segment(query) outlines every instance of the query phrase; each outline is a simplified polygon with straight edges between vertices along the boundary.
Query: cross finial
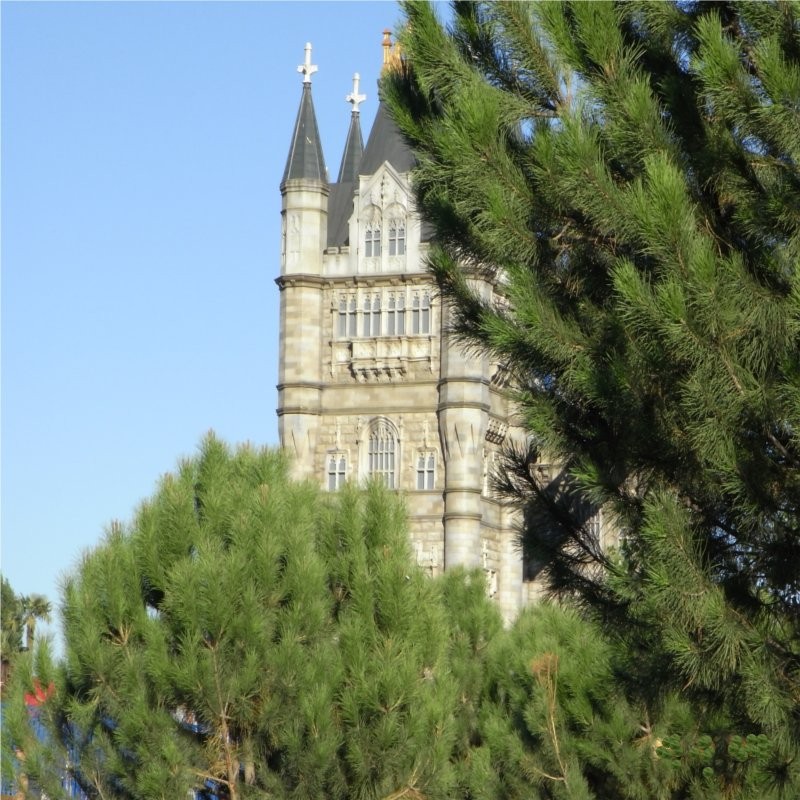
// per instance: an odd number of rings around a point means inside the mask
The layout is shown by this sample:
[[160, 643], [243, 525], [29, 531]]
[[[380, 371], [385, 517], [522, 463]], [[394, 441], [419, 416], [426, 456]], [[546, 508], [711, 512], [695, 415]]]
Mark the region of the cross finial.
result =
[[312, 47], [311, 43], [306, 43], [305, 48], [305, 62], [297, 67], [297, 71], [302, 73], [304, 76], [303, 83], [311, 83], [311, 75], [319, 70], [318, 69], [317, 65], [311, 65], [311, 53]]
[[353, 113], [359, 113], [359, 104], [366, 100], [366, 95], [361, 95], [358, 93], [359, 87], [360, 77], [359, 73], [355, 73], [353, 77], [353, 91], [345, 97], [346, 101], [351, 104]]

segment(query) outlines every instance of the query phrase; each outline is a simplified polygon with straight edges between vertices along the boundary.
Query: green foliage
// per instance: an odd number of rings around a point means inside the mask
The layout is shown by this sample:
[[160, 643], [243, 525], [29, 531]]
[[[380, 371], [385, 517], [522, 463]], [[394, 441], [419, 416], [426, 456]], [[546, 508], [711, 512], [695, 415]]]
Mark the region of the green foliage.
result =
[[11, 655], [19, 652], [22, 646], [22, 615], [20, 603], [20, 599], [15, 593], [8, 580], [3, 575], [0, 579], [0, 585], [2, 592], [0, 599], [0, 654], [4, 660], [10, 659]]
[[[627, 654], [626, 688], [655, 708], [674, 689], [691, 699], [716, 751], [704, 791], [751, 791], [733, 766], [750, 764], [766, 778], [752, 796], [796, 795], [800, 749], [800, 341], [800, 173], [800, 11], [796, 2], [620, 3], [456, 3], [449, 31], [426, 3], [405, 3], [404, 68], [383, 78], [382, 94], [419, 157], [414, 179], [419, 208], [438, 233], [430, 264], [453, 308], [455, 333], [507, 366], [533, 448], [510, 454], [500, 487], [526, 504], [525, 548], [543, 563], [551, 592], [572, 597], [599, 618]], [[604, 547], [587, 521], [586, 503], [603, 509], [607, 529], [620, 534], [618, 553]], [[770, 758], [745, 759], [723, 743], [751, 735], [768, 737]], [[563, 465], [555, 479], [529, 467], [536, 460]]]
[[[289, 481], [285, 459], [278, 453], [246, 447], [233, 451], [209, 436], [199, 454], [162, 479], [153, 498], [142, 504], [130, 525], [112, 524], [102, 544], [88, 553], [66, 583], [63, 597], [65, 660], [55, 664], [46, 639], [20, 657], [4, 708], [4, 769], [15, 768], [17, 785], [31, 796], [63, 797], [62, 776], [74, 776], [90, 797], [167, 798], [211, 788], [220, 798], [385, 798], [417, 800], [462, 796], [485, 800], [619, 797], [635, 799], [686, 796], [710, 763], [687, 705], [667, 697], [656, 724], [642, 705], [629, 703], [617, 682], [617, 653], [597, 626], [556, 605], [531, 609], [508, 631], [487, 596], [483, 572], [449, 571], [433, 581], [412, 563], [402, 501], [380, 485], [331, 493]], [[772, 756], [772, 742], [741, 737], [727, 745], [741, 771]], [[39, 688], [35, 707], [24, 701]], [[47, 729], [50, 741], [40, 742], [39, 729]]]
[[483, 705], [481, 725], [502, 798], [530, 797], [534, 786], [540, 798], [670, 798], [678, 788], [686, 788], [685, 772], [675, 770], [659, 756], [660, 737], [673, 728], [691, 722], [686, 708], [675, 701], [662, 714], [658, 725], [652, 725], [643, 709], [630, 705], [620, 690], [614, 675], [612, 649], [595, 626], [564, 609], [545, 605], [525, 611], [510, 632], [493, 643], [487, 667], [487, 698]]
[[38, 594], [32, 594], [18, 597], [21, 620], [25, 628], [25, 646], [27, 650], [32, 650], [34, 646], [35, 633], [36, 625], [39, 620], [46, 622], [50, 622], [51, 605], [45, 596]]
[[[87, 553], [65, 586], [63, 602], [65, 661], [58, 669], [41, 647], [36, 668], [28, 658], [14, 694], [9, 737], [25, 755], [24, 772], [58, 798], [56, 766], [70, 747], [77, 777], [88, 792], [106, 797], [179, 797], [210, 783], [222, 797], [445, 797], [455, 779], [451, 759], [462, 716], [459, 684], [469, 669], [452, 667], [451, 628], [440, 587], [412, 565], [402, 502], [380, 486], [325, 495], [312, 486], [290, 482], [282, 455], [244, 447], [234, 453], [210, 436], [197, 457], [162, 479], [154, 498], [142, 504], [130, 526], [112, 525], [102, 545]], [[31, 737], [21, 697], [36, 675], [43, 681], [55, 676], [56, 694], [39, 712], [54, 738], [51, 747], [39, 747]], [[487, 618], [495, 631], [500, 625], [482, 591], [461, 597], [460, 619]]]

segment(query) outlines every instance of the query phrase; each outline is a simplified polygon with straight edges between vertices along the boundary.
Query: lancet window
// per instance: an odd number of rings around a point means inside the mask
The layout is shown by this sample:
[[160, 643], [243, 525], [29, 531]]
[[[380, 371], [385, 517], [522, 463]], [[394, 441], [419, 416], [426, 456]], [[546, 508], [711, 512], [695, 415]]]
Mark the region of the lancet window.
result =
[[371, 258], [381, 256], [381, 228], [379, 222], [373, 222], [366, 228], [365, 237], [365, 256]]
[[333, 328], [337, 338], [420, 335], [430, 334], [432, 327], [432, 306], [430, 293], [417, 291], [412, 293], [407, 289], [377, 290], [372, 289], [356, 293], [340, 293], [333, 310], [334, 315]]
[[334, 491], [342, 487], [346, 481], [347, 473], [347, 460], [344, 453], [331, 453], [328, 458], [327, 477], [327, 487], [329, 491]]
[[435, 462], [436, 464], [435, 454], [431, 451], [422, 451], [418, 453], [416, 468], [416, 486], [417, 490], [430, 490], [434, 489], [435, 483]]
[[367, 471], [370, 476], [376, 476], [382, 480], [388, 488], [396, 489], [396, 472], [395, 467], [398, 444], [396, 434], [392, 426], [385, 420], [380, 420], [371, 427], [368, 443], [368, 456]]
[[405, 255], [406, 249], [406, 242], [405, 221], [401, 219], [391, 219], [389, 225], [389, 237], [388, 241], [389, 251], [389, 256], [400, 256]]
[[388, 296], [388, 306], [387, 331], [389, 336], [396, 335], [405, 335], [405, 294], [402, 292], [392, 293]]
[[368, 337], [373, 336], [379, 336], [381, 333], [381, 296], [378, 292], [373, 295], [365, 295], [363, 305], [362, 323], [363, 332], [363, 336]]
[[338, 311], [337, 334], [341, 339], [348, 336], [352, 337], [357, 335], [357, 308], [355, 296], [342, 295], [339, 300]]
[[423, 293], [414, 293], [412, 300], [412, 334], [426, 334], [430, 333], [430, 295], [427, 292]]

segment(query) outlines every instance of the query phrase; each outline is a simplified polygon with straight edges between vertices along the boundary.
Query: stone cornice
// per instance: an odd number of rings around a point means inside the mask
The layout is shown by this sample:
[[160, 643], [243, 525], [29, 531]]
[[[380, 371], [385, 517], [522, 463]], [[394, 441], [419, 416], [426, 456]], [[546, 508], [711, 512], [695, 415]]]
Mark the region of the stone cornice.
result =
[[279, 188], [282, 195], [292, 191], [309, 191], [318, 192], [324, 196], [328, 196], [330, 191], [328, 182], [314, 179], [293, 178], [282, 181]]
[[318, 275], [302, 273], [292, 274], [282, 275], [276, 278], [275, 281], [281, 291], [287, 287], [293, 288], [297, 286], [305, 288], [322, 288], [328, 283], [326, 279]]
[[418, 273], [368, 273], [340, 276], [325, 276], [326, 284], [331, 288], [355, 288], [361, 286], [374, 287], [372, 286], [388, 287], [413, 284], [434, 287], [435, 282], [428, 273], [420, 272]]
[[299, 388], [304, 389], [323, 390], [326, 385], [319, 382], [312, 382], [293, 382], [279, 383], [276, 387], [279, 392], [288, 389], [292, 389]]

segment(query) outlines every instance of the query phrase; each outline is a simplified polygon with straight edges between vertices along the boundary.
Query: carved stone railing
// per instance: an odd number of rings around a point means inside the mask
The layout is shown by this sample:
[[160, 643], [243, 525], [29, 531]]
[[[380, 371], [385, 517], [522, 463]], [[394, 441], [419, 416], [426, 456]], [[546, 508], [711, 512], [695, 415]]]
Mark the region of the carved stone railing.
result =
[[432, 373], [438, 369], [438, 346], [433, 336], [405, 335], [368, 338], [332, 342], [331, 365], [332, 374], [342, 377], [348, 375], [360, 382], [388, 382], [402, 379], [410, 373], [425, 370]]

